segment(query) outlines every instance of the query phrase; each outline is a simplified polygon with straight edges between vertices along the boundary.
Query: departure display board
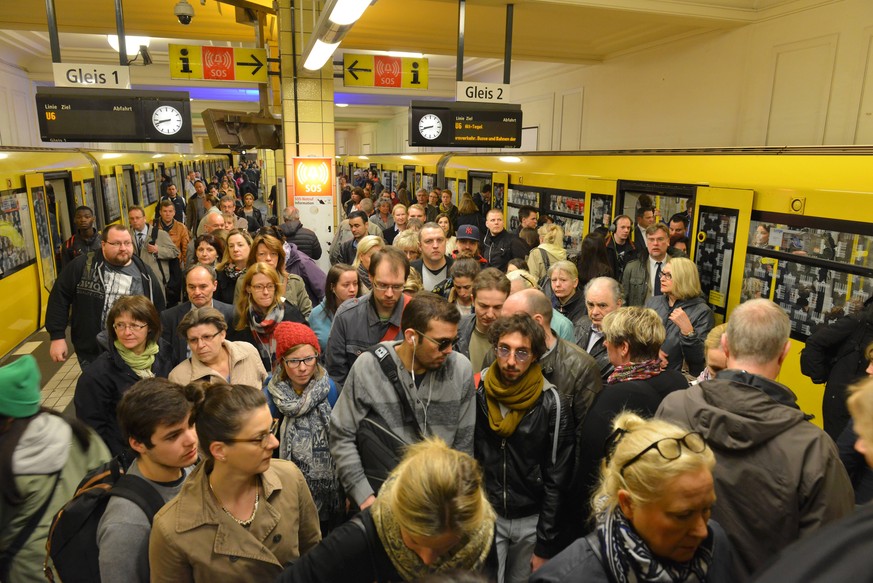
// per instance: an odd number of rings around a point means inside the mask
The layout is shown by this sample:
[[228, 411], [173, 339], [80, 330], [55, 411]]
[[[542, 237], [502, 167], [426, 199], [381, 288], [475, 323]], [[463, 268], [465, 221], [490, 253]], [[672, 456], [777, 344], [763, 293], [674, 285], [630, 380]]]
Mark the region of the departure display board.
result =
[[42, 140], [48, 142], [147, 142], [192, 143], [192, 135], [189, 96], [187, 92], [165, 91], [138, 91], [72, 88], [67, 89], [49, 88], [39, 88], [36, 97], [38, 121]]
[[485, 148], [506, 147], [521, 147], [522, 113], [519, 105], [448, 102], [413, 101], [410, 110], [410, 121], [409, 142], [410, 146], [451, 147], [481, 147]]

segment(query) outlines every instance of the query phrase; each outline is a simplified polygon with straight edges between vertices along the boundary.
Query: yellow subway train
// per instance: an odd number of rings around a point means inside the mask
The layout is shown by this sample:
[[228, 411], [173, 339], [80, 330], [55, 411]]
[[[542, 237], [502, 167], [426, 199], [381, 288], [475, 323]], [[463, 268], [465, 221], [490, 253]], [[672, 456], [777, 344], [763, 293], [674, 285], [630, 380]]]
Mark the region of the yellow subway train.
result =
[[792, 349], [779, 380], [797, 392], [801, 407], [820, 421], [823, 386], [816, 386], [800, 373], [799, 354], [807, 337], [817, 328], [841, 316], [857, 313], [873, 292], [873, 147], [831, 147], [498, 153], [453, 152], [399, 155], [344, 156], [337, 159], [337, 171], [351, 176], [357, 168], [375, 169], [389, 189], [406, 180], [411, 197], [418, 188], [450, 188], [457, 201], [463, 192], [480, 193], [485, 184], [492, 186], [492, 207], [503, 208], [507, 229], [516, 227], [518, 207], [528, 204], [553, 217], [565, 227], [565, 245], [572, 254], [583, 236], [600, 226], [608, 227], [616, 215], [633, 215], [640, 195], [650, 195], [664, 220], [694, 204], [689, 255], [699, 266], [704, 293], [718, 320], [723, 322], [743, 299], [767, 296], [787, 310], [792, 322]]
[[227, 167], [231, 162], [229, 156], [112, 151], [90, 151], [70, 149], [24, 149], [0, 147], [0, 301], [2, 305], [0, 356], [4, 356], [43, 326], [47, 298], [60, 268], [59, 254], [62, 245], [74, 232], [73, 216], [76, 206], [87, 205], [94, 210], [97, 228], [116, 222], [127, 223], [127, 208], [137, 205], [144, 207], [148, 218], [152, 219], [160, 194], [161, 176], [167, 176], [184, 193], [183, 182], [189, 170], [199, 171], [204, 176], [214, 176], [218, 169]]

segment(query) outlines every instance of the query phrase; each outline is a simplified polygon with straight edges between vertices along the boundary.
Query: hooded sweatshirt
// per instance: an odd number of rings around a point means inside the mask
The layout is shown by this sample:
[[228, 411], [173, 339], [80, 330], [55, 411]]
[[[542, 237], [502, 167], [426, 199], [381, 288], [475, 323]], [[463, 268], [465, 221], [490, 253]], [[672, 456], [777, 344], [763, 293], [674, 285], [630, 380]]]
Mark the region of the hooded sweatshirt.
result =
[[840, 461], [833, 441], [798, 408], [795, 394], [787, 387], [764, 377], [738, 370], [725, 370], [713, 379], [666, 396], [657, 412], [658, 416], [701, 433], [715, 454], [717, 463], [713, 471], [717, 498], [711, 517], [723, 526], [734, 546], [737, 572], [749, 576], [783, 548], [827, 523], [847, 515], [853, 509], [853, 495], [851, 483]]

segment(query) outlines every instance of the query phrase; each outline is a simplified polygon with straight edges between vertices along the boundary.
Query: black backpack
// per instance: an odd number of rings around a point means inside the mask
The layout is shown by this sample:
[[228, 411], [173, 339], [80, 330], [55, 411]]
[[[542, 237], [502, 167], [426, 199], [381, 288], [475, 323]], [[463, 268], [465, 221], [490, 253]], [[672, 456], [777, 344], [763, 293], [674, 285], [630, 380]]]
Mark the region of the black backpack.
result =
[[125, 475], [123, 462], [119, 458], [115, 458], [88, 473], [78, 486], [74, 495], [53, 517], [46, 544], [45, 575], [50, 582], [55, 582], [55, 571], [62, 583], [94, 583], [100, 581], [97, 540], [97, 528], [111, 496], [118, 496], [132, 501], [142, 509], [151, 524], [154, 515], [164, 506], [164, 500], [154, 487], [138, 476]]

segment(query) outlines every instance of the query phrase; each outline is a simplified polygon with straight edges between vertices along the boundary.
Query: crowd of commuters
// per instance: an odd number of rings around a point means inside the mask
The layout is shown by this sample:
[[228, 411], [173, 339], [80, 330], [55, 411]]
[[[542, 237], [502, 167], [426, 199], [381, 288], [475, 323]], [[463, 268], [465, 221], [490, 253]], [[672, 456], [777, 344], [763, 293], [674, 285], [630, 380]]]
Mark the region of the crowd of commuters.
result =
[[[870, 532], [871, 513], [852, 507], [873, 497], [873, 383], [846, 388], [865, 372], [873, 375], [873, 344], [865, 336], [868, 312], [815, 333], [803, 353], [804, 366], [817, 382], [829, 381], [824, 433], [799, 408], [793, 391], [776, 379], [789, 352], [790, 319], [780, 307], [765, 298], [744, 302], [719, 327], [703, 294], [697, 266], [686, 256], [690, 215], [678, 214], [663, 223], [650, 201], [582, 239], [578, 255], [568, 254], [563, 228], [531, 206], [519, 209], [517, 233], [505, 229], [502, 209], [491, 207], [490, 187], [477, 194], [385, 188], [374, 171], [342, 179], [342, 221], [328, 249], [288, 206], [278, 227], [255, 205], [260, 177], [254, 166], [223, 173], [210, 185], [191, 172], [181, 193], [168, 183], [153, 224], [139, 206], [129, 209], [130, 228], [113, 224], [99, 231], [87, 206], [75, 210], [77, 232], [64, 247], [64, 268], [51, 292], [46, 319], [53, 360], [68, 358], [67, 327], [82, 370], [76, 389], [74, 420], [40, 408], [40, 377], [34, 358], [23, 357], [0, 369], [0, 581], [40, 581], [51, 519], [75, 495], [76, 483], [112, 459], [157, 494], [163, 507], [153, 515], [123, 495], [109, 497], [92, 537], [102, 582], [239, 580], [296, 582], [453, 580], [654, 582], [775, 580], [804, 581], [828, 567], [836, 580], [866, 579], [868, 572], [842, 561], [856, 546], [835, 543]], [[333, 265], [325, 274], [316, 263], [325, 254]], [[869, 568], [869, 551], [856, 559]]]

